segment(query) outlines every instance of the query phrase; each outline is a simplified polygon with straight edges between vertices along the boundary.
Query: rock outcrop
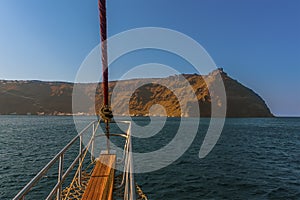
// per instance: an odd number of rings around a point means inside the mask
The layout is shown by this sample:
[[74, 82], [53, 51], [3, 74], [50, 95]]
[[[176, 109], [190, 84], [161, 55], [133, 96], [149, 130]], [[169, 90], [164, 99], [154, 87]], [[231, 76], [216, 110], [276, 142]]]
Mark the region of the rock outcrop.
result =
[[[208, 90], [210, 84], [213, 84], [222, 77], [226, 91], [227, 99], [227, 117], [271, 117], [273, 116], [263, 99], [253, 91], [230, 77], [221, 69], [204, 76], [193, 74], [174, 75], [166, 78], [156, 79], [143, 79], [125, 80], [109, 83], [110, 91], [110, 95], [116, 86], [118, 92], [114, 91], [113, 106], [114, 115], [121, 115], [148, 116], [151, 109], [150, 114], [164, 115], [176, 117], [182, 116], [191, 117], [199, 117], [199, 113], [194, 111], [192, 106], [199, 106], [201, 117], [209, 117], [211, 114], [211, 96], [213, 92]], [[74, 83], [58, 82], [26, 81], [8, 81], [2, 80], [0, 83], [0, 114], [30, 114], [61, 115], [72, 114], [72, 95]], [[88, 103], [80, 108], [74, 113], [95, 114], [93, 110], [99, 110], [102, 104], [102, 98], [101, 85], [95, 84], [76, 84], [77, 91], [76, 98], [82, 98], [89, 99]], [[190, 85], [197, 99], [196, 105], [195, 102], [190, 100], [187, 94], [187, 85]], [[187, 109], [183, 112], [180, 105], [186, 105]], [[161, 113], [161, 106], [164, 106], [165, 112]], [[95, 105], [92, 99], [96, 99]], [[157, 104], [162, 105], [160, 106], [152, 106]], [[221, 104], [218, 106], [226, 106]], [[221, 76], [216, 75], [221, 73]]]

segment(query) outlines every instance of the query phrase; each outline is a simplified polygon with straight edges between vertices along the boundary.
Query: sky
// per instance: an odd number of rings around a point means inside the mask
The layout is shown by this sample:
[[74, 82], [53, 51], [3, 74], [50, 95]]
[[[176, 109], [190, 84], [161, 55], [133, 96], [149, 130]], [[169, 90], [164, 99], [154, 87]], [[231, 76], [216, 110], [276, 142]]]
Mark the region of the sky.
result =
[[[282, 116], [300, 116], [300, 82], [299, 78], [300, 70], [300, 1], [296, 0], [159, 0], [108, 0], [107, 4], [108, 20], [108, 35], [111, 36], [130, 29], [144, 27], [161, 27], [176, 30], [189, 36], [201, 44], [210, 55], [218, 66], [223, 68], [230, 76], [252, 89], [262, 97], [275, 115]], [[24, 1], [16, 0], [1, 0], [0, 5], [0, 79], [19, 80], [25, 80], [74, 81], [80, 65], [92, 49], [99, 44], [99, 25], [97, 0], [28, 0]], [[134, 56], [129, 55], [127, 65], [153, 61], [171, 65], [174, 64], [183, 74], [192, 72], [185, 62], [171, 59], [166, 54], [163, 60], [155, 59], [157, 52], [152, 52], [148, 58], [144, 51], [144, 60], [135, 61]], [[110, 72], [110, 79], [117, 79], [118, 70], [116, 66]]]

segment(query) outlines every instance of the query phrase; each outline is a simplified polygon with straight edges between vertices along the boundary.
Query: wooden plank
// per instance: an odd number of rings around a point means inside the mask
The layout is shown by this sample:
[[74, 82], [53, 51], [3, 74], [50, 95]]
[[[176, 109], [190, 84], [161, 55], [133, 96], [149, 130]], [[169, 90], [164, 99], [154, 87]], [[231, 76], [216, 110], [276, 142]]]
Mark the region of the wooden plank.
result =
[[83, 195], [82, 200], [111, 200], [112, 198], [113, 187], [114, 181], [114, 171], [116, 159], [116, 155], [114, 154], [101, 154], [96, 163], [95, 167], [88, 184], [86, 189]]
[[[87, 195], [87, 197], [89, 193], [90, 195], [90, 191], [96, 189], [92, 187], [95, 186], [94, 181], [97, 179], [92, 179], [92, 177], [89, 181], [88, 185], [90, 186], [88, 187], [86, 187], [85, 192]], [[98, 169], [100, 165], [98, 165], [96, 164], [94, 168], [94, 171], [98, 170]]]

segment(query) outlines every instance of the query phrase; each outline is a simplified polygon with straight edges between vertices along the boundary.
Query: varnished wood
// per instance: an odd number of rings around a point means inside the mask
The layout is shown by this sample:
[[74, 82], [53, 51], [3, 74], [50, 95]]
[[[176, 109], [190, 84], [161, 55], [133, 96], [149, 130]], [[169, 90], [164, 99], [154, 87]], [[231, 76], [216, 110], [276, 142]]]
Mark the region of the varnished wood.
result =
[[116, 155], [112, 154], [101, 154], [99, 158], [96, 163], [95, 167], [92, 174], [82, 198], [82, 200], [110, 200], [112, 199], [112, 195], [114, 180], [114, 171], [116, 159]]

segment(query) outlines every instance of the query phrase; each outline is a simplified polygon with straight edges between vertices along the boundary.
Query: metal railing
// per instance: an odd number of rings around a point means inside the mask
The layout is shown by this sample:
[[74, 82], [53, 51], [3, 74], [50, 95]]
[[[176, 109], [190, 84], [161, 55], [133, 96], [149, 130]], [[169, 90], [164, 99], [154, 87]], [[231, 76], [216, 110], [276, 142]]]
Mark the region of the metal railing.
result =
[[[95, 135], [100, 124], [100, 121], [93, 121], [88, 125], [76, 136], [39, 172], [12, 200], [24, 200], [26, 196], [39, 181], [47, 174], [49, 170], [53, 168], [54, 164], [58, 162], [58, 179], [56, 184], [53, 188], [49, 194], [46, 199], [52, 199], [56, 196], [57, 200], [62, 200], [62, 186], [68, 176], [78, 163], [78, 168], [75, 174], [78, 178], [79, 182], [81, 182], [82, 170], [82, 163], [86, 156], [87, 151], [90, 150], [91, 158], [94, 154], [95, 146], [95, 137], [103, 137], [107, 135], [103, 134]], [[122, 184], [117, 187], [124, 187], [124, 200], [135, 200], [136, 198], [135, 184], [133, 175], [134, 171], [132, 154], [131, 133], [131, 121], [119, 121], [119, 123], [123, 123], [128, 124], [128, 128], [127, 133], [123, 134], [110, 134], [110, 136], [118, 136], [122, 137], [126, 139], [124, 147], [124, 151], [123, 156], [120, 163], [124, 164]], [[72, 147], [79, 139], [79, 152], [75, 159], [72, 162], [65, 172], [63, 171], [64, 167], [64, 160], [65, 154], [70, 147]], [[83, 148], [83, 137], [92, 126], [92, 134], [87, 145]]]
[[128, 128], [126, 136], [127, 138], [124, 148], [124, 154], [123, 159], [124, 165], [123, 174], [123, 178], [120, 186], [116, 186], [118, 187], [122, 187], [124, 184], [124, 200], [135, 200], [136, 198], [136, 193], [135, 182], [133, 174], [134, 174], [134, 169], [132, 151], [132, 146], [131, 127], [131, 122], [123, 121], [121, 122], [124, 123], [128, 123]]

